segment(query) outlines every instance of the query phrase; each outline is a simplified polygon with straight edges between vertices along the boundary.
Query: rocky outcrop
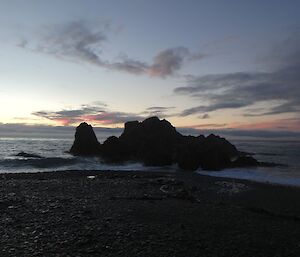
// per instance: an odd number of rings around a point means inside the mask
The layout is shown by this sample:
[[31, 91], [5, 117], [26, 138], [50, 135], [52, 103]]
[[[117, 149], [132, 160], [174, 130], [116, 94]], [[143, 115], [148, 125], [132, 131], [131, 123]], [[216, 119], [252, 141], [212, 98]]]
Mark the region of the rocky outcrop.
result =
[[118, 137], [112, 136], [108, 138], [104, 142], [102, 146], [101, 153], [102, 158], [107, 162], [112, 163], [120, 163], [130, 159], [130, 156], [126, 146]]
[[259, 166], [260, 163], [254, 158], [251, 156], [241, 156], [239, 157], [235, 160], [232, 162], [232, 166], [235, 167], [250, 167]]
[[[103, 158], [106, 162], [117, 163], [128, 161], [138, 161], [150, 166], [160, 166], [176, 164], [181, 168], [187, 170], [195, 170], [201, 168], [207, 170], [217, 170], [238, 165], [242, 166], [250, 164], [256, 165], [255, 161], [241, 159], [237, 159], [240, 155], [235, 146], [223, 138], [212, 134], [206, 137], [201, 135], [197, 137], [191, 136], [183, 136], [166, 120], [161, 120], [156, 117], [152, 117], [140, 122], [136, 121], [132, 121], [125, 123], [124, 130], [120, 137], [111, 136], [102, 145], [98, 142], [91, 126], [84, 122], [76, 129], [75, 140], [70, 152], [77, 155], [97, 154]], [[236, 161], [232, 162], [235, 157]]]
[[197, 137], [193, 137], [191, 136], [185, 137], [181, 144], [178, 148], [177, 155], [177, 162], [180, 168], [185, 169], [194, 170], [200, 167], [206, 170], [219, 170], [229, 166], [231, 162], [231, 159], [237, 156], [238, 152], [234, 145], [229, 142], [223, 138], [212, 134], [207, 137], [201, 135]]
[[160, 166], [173, 164], [175, 160], [176, 148], [179, 142], [183, 136], [179, 133], [176, 130], [168, 121], [164, 120], [160, 120], [156, 117], [152, 117], [147, 119], [142, 122], [127, 122], [125, 125], [124, 131], [119, 138], [120, 142], [126, 147], [128, 156], [132, 159], [143, 162], [145, 165], [152, 166]]
[[92, 126], [84, 122], [83, 122], [76, 128], [75, 139], [73, 144], [69, 152], [75, 155], [96, 155], [100, 154], [101, 146], [97, 139], [97, 138], [93, 130]]
[[30, 158], [42, 159], [43, 157], [39, 155], [35, 154], [27, 153], [22, 151], [15, 155], [15, 156], [19, 157]]

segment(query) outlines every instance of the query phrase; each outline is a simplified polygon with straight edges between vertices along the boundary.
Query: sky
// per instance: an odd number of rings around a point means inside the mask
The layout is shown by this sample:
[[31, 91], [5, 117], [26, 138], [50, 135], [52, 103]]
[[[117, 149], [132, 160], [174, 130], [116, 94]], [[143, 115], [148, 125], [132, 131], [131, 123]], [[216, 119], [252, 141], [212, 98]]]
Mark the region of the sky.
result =
[[176, 127], [196, 129], [234, 129], [243, 130], [300, 131], [300, 2], [296, 0], [225, 0], [188, 0], [184, 1], [172, 0], [51, 0], [1, 0], [0, 8], [0, 125], [63, 126], [77, 126], [80, 122], [85, 121], [95, 126], [117, 128], [129, 120], [140, 120], [153, 116], [167, 119]]

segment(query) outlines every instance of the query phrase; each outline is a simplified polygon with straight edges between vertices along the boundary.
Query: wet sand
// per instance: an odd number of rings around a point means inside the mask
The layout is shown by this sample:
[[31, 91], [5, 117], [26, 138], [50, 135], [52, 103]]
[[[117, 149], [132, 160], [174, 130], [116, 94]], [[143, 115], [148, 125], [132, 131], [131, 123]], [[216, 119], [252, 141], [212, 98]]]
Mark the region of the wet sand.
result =
[[251, 257], [300, 256], [300, 188], [262, 184], [240, 180], [209, 177], [187, 172], [128, 172], [71, 171], [64, 172], [17, 174], [0, 174], [0, 256], [114, 256], [131, 257], [140, 256], [183, 257], [206, 256]]

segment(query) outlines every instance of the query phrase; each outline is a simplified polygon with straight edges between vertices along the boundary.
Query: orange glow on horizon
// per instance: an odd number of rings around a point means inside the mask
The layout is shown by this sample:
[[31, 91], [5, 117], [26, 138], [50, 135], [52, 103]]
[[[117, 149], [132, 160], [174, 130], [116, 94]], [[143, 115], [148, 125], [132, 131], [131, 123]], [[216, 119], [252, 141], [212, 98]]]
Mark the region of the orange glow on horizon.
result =
[[[200, 130], [216, 130], [229, 129], [252, 130], [277, 130], [300, 131], [300, 121], [296, 118], [277, 119], [273, 120], [266, 121], [244, 122], [237, 122], [223, 123], [218, 120], [215, 122], [200, 123], [195, 125], [194, 120], [190, 118], [188, 119], [183, 119], [175, 117], [171, 118], [171, 117], [166, 119], [175, 127], [180, 128], [192, 128]], [[98, 115], [87, 115], [75, 118], [76, 119], [63, 118], [57, 119], [31, 118], [25, 119], [17, 118], [9, 120], [3, 120], [1, 124], [20, 124], [33, 126], [33, 125], [56, 126], [70, 126], [74, 127], [78, 126], [82, 122], [86, 122], [90, 124], [94, 127], [118, 128], [122, 128], [124, 126], [124, 122], [116, 122], [108, 115], [103, 114], [101, 117]]]

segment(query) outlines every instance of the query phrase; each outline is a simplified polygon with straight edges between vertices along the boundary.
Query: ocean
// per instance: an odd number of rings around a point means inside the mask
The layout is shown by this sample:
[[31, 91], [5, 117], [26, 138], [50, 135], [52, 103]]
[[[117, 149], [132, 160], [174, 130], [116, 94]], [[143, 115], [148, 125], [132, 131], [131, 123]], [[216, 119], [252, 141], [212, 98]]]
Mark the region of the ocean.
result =
[[243, 168], [226, 169], [221, 171], [215, 171], [211, 172], [203, 171], [197, 171], [198, 173], [206, 175], [221, 177], [244, 179], [261, 182], [295, 186], [300, 186], [300, 140], [286, 139], [276, 139], [250, 138], [245, 139], [241, 138], [235, 139], [228, 140], [237, 147], [238, 150], [250, 153], [259, 161], [264, 162], [268, 162], [280, 164], [284, 166], [272, 167], [265, 167]]
[[[144, 170], [160, 171], [164, 170], [175, 171], [179, 170], [176, 166], [159, 168], [155, 167], [145, 167], [139, 163], [127, 163], [123, 165], [110, 165], [103, 163], [98, 157], [78, 157], [70, 155], [67, 151], [69, 150], [73, 142], [74, 131], [65, 131], [63, 135], [54, 134], [50, 135], [40, 134], [38, 136], [26, 133], [24, 135], [7, 132], [4, 136], [0, 134], [0, 173], [39, 172], [53, 171], [74, 170], [135, 170], [146, 171]], [[300, 140], [286, 139], [271, 139], [234, 137], [236, 138], [227, 138], [241, 151], [253, 153], [254, 157], [260, 161], [278, 163], [286, 166], [274, 167], [241, 168], [233, 169], [227, 169], [215, 172], [198, 170], [197, 173], [212, 176], [244, 179], [268, 183], [272, 183], [296, 186], [300, 186]], [[103, 142], [106, 138], [112, 134], [117, 135], [121, 134], [119, 129], [113, 133], [110, 131], [103, 131], [96, 133], [99, 141]], [[23, 152], [41, 156], [43, 158], [37, 158], [17, 156], [19, 152]]]

